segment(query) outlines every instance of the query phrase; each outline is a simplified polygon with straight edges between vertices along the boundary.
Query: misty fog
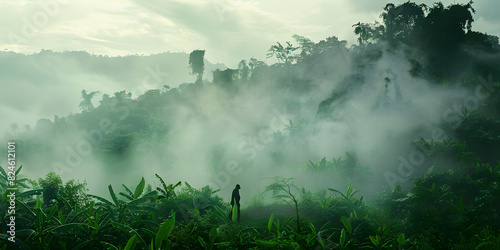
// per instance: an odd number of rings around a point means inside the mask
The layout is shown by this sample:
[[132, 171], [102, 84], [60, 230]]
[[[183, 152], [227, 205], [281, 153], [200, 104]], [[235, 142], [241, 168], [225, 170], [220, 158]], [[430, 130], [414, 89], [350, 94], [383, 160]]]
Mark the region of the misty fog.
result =
[[132, 1], [78, 4], [59, 0], [0, 3], [13, 9], [1, 21], [21, 11], [25, 16], [2, 30], [5, 36], [0, 53], [0, 139], [0, 189], [3, 194], [0, 204], [0, 250], [15, 246], [25, 249], [102, 249], [213, 249], [497, 249], [500, 244], [500, 89], [500, 45], [492, 6], [472, 3], [416, 3], [334, 2], [313, 1], [298, 3], [247, 1]]
[[[104, 186], [138, 182], [143, 175], [149, 183], [155, 182], [154, 174], [159, 173], [171, 182], [186, 181], [197, 187], [208, 185], [222, 189], [221, 194], [226, 198], [235, 183], [241, 183], [245, 195], [250, 196], [257, 192], [274, 176], [296, 177], [298, 185], [312, 189], [328, 187], [344, 189], [348, 182], [347, 176], [307, 172], [303, 165], [310, 161], [317, 162], [325, 156], [328, 160], [352, 156], [358, 165], [365, 167], [370, 178], [352, 178], [354, 185], [366, 195], [382, 191], [384, 187], [392, 184], [383, 174], [389, 171], [397, 174], [400, 156], [407, 157], [412, 148], [409, 143], [422, 137], [430, 139], [433, 129], [442, 122], [445, 111], [465, 98], [468, 92], [457, 83], [444, 87], [410, 76], [410, 64], [399, 51], [388, 51], [377, 61], [362, 68], [349, 63], [350, 51], [345, 50], [327, 60], [329, 71], [317, 79], [307, 79], [307, 90], [279, 88], [273, 75], [250, 84], [239, 83], [238, 89], [231, 92], [210, 81], [211, 64], [207, 64], [203, 90], [181, 90], [180, 81], [193, 81], [193, 76], [189, 74], [187, 60], [182, 54], [105, 58], [75, 52], [55, 53], [47, 51], [32, 55], [3, 54], [14, 58], [3, 77], [14, 82], [11, 87], [16, 96], [3, 91], [5, 117], [18, 122], [21, 128], [15, 135], [6, 134], [6, 138], [19, 138], [20, 145], [34, 134], [39, 140], [20, 161], [25, 167], [24, 175], [35, 178], [51, 171], [58, 173], [65, 179], [81, 179], [87, 182], [91, 193], [105, 194]], [[129, 149], [115, 158], [114, 162], [102, 161], [102, 153], [95, 152], [101, 140], [111, 136], [101, 129], [100, 122], [109, 120], [112, 124], [129, 118], [136, 104], [113, 109], [109, 113], [119, 117], [100, 116], [82, 128], [80, 124], [69, 121], [61, 128], [44, 135], [44, 122], [54, 126], [69, 113], [78, 113], [78, 104], [82, 99], [81, 90], [100, 91], [92, 101], [98, 110], [102, 95], [121, 91], [143, 93], [158, 88], [167, 96], [172, 91], [180, 91], [183, 96], [158, 102], [156, 111], [137, 110], [139, 115], [152, 116], [165, 122], [168, 133], [153, 138], [149, 141], [133, 138]], [[318, 115], [318, 106], [331, 92], [347, 89], [341, 100], [330, 104], [332, 111], [327, 118]], [[166, 74], [160, 76], [161, 81], [144, 81], [159, 64]], [[21, 67], [33, 69], [27, 77], [21, 77]], [[300, 125], [300, 130], [294, 135], [289, 123]], [[40, 122], [22, 123], [35, 119], [45, 119]], [[311, 76], [304, 73], [295, 77], [306, 78]], [[141, 98], [132, 93], [130, 99], [137, 100]], [[27, 131], [25, 125], [31, 125], [33, 131]], [[18, 94], [24, 90], [32, 96]], [[8, 123], [3, 129], [11, 133]], [[168, 85], [173, 89], [164, 89], [162, 85]], [[93, 143], [91, 152], [87, 142]], [[350, 82], [354, 75], [357, 82]], [[111, 61], [105, 64], [99, 60]]]

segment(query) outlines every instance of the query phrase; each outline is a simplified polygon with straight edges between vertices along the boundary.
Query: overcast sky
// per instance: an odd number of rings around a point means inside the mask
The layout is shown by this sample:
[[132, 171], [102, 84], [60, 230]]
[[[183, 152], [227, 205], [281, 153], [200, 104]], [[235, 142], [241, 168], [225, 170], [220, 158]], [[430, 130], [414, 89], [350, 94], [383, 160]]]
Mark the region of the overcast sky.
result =
[[[355, 42], [352, 25], [358, 22], [371, 22], [378, 20], [383, 6], [390, 1], [372, 0], [311, 0], [305, 1], [261, 0], [121, 0], [0, 0], [0, 49], [19, 52], [31, 53], [46, 49], [57, 51], [74, 50], [85, 50], [91, 53], [110, 55], [145, 54], [169, 51], [175, 52], [180, 51], [189, 52], [195, 49], [205, 49], [207, 59], [213, 62], [221, 62], [232, 68], [242, 59], [253, 57], [263, 60], [269, 47], [277, 41], [283, 42], [291, 39], [292, 34], [304, 35], [316, 41], [334, 35], [351, 43]], [[472, 29], [499, 36], [500, 32], [500, 16], [496, 13], [500, 8], [500, 0], [476, 0], [473, 6], [477, 11]], [[442, 2], [447, 5], [455, 1], [446, 0]], [[435, 1], [424, 0], [423, 3], [430, 4]], [[393, 1], [393, 3], [403, 3], [403, 0]]]

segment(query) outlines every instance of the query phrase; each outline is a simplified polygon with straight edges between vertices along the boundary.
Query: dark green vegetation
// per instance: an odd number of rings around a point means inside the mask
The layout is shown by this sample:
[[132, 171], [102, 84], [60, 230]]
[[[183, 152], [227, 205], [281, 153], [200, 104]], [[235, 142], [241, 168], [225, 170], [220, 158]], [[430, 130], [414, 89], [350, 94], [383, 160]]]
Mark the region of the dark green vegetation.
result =
[[[167, 184], [156, 174], [162, 185], [155, 188], [145, 183], [144, 178], [132, 189], [123, 184], [120, 191], [108, 185], [110, 200], [86, 192], [86, 184], [72, 180], [64, 183], [59, 176], [51, 172], [37, 181], [19, 179], [18, 183], [24, 190], [16, 194], [16, 243], [8, 243], [7, 235], [1, 233], [2, 249], [10, 249], [17, 245], [21, 249], [240, 249], [355, 249], [360, 248], [391, 249], [493, 249], [500, 246], [500, 225], [497, 211], [500, 203], [500, 167], [493, 168], [486, 164], [466, 167], [462, 173], [451, 171], [432, 171], [415, 180], [413, 189], [408, 192], [402, 191], [400, 186], [386, 192], [376, 205], [367, 205], [350, 184], [346, 190], [325, 189], [313, 193], [294, 184], [294, 180], [277, 177], [265, 190], [286, 203], [261, 204], [242, 209], [242, 218], [239, 224], [228, 218], [230, 207], [209, 185], [198, 190], [187, 183]], [[9, 222], [7, 210], [9, 201], [6, 192], [1, 202], [2, 226]], [[6, 187], [6, 173], [1, 171], [2, 188]]]
[[[162, 162], [167, 162], [171, 156], [165, 153], [174, 147], [168, 139], [173, 128], [203, 112], [204, 105], [198, 105], [197, 100], [207, 101], [205, 94], [217, 91], [217, 98], [225, 100], [224, 104], [235, 105], [253, 98], [258, 99], [262, 89], [272, 97], [271, 104], [284, 104], [297, 116], [281, 131], [272, 131], [272, 141], [265, 145], [270, 169], [279, 166], [290, 166], [290, 173], [345, 180], [339, 184], [322, 183], [323, 189], [311, 190], [298, 186], [293, 178], [275, 177], [265, 190], [275, 202], [268, 202], [258, 195], [250, 206], [242, 207], [240, 224], [228, 217], [230, 208], [213, 187], [193, 188], [187, 183], [168, 184], [158, 175], [159, 187], [148, 186], [143, 178], [134, 188], [128, 183], [118, 190], [109, 184], [107, 191], [111, 200], [88, 194], [85, 183], [72, 180], [64, 183], [60, 176], [74, 168], [69, 161], [51, 165], [56, 172], [34, 181], [18, 179], [17, 207], [16, 236], [18, 246], [34, 249], [156, 249], [160, 248], [183, 249], [355, 249], [360, 248], [391, 249], [494, 249], [500, 247], [500, 134], [500, 55], [498, 38], [472, 30], [472, 4], [423, 6], [408, 2], [397, 6], [388, 3], [382, 14], [383, 24], [354, 24], [360, 43], [346, 49], [346, 42], [332, 36], [316, 43], [302, 36], [293, 36], [298, 45], [291, 43], [272, 45], [268, 55], [279, 61], [271, 66], [254, 59], [241, 61], [238, 68], [213, 71], [213, 82], [203, 81], [204, 67], [204, 50], [197, 50], [190, 55], [189, 65], [197, 79], [195, 83], [150, 90], [135, 99], [125, 91], [103, 96], [98, 107], [91, 104], [96, 92], [82, 91], [82, 112], [66, 117], [40, 120], [34, 130], [27, 129], [19, 135], [18, 143], [26, 155], [45, 155], [57, 150], [46, 143], [69, 135], [75, 130], [89, 132], [94, 155], [103, 161], [107, 171], [128, 172], [126, 163], [133, 160], [132, 153], [146, 153]], [[478, 100], [467, 99], [458, 105], [451, 103], [438, 127], [437, 139], [424, 139], [403, 142], [425, 156], [418, 168], [384, 191], [372, 202], [366, 203], [360, 193], [371, 192], [354, 188], [383, 178], [382, 174], [365, 167], [371, 162], [360, 162], [358, 154], [349, 151], [341, 158], [314, 158], [310, 161], [301, 161], [291, 148], [307, 149], [306, 139], [317, 135], [316, 124], [344, 121], [342, 110], [354, 93], [372, 81], [365, 76], [366, 71], [379, 69], [375, 65], [387, 55], [397, 57], [411, 65], [408, 72], [384, 72], [378, 81], [387, 93], [394, 91], [393, 100], [373, 103], [372, 113], [401, 109], [411, 111], [398, 84], [405, 73], [436, 88], [455, 88], [454, 83], [460, 82]], [[208, 161], [211, 172], [216, 173], [225, 167], [224, 144], [213, 148]], [[9, 220], [5, 175], [2, 171], [2, 232], [1, 241], [7, 249], [5, 226]], [[299, 99], [317, 90], [324, 83], [337, 84], [331, 93], [326, 93], [321, 100]], [[345, 67], [346, 62], [350, 62], [349, 74], [337, 81], [332, 73], [333, 69]], [[394, 172], [398, 171], [398, 165], [389, 160], [382, 163]], [[186, 117], [179, 115], [186, 107], [192, 112]], [[252, 169], [251, 162], [239, 161], [247, 169]], [[309, 113], [314, 113], [312, 122], [303, 118]], [[250, 127], [264, 126], [249, 119]], [[220, 112], [232, 111], [226, 106], [220, 105]], [[200, 121], [209, 121], [210, 117], [200, 116]], [[13, 133], [18, 132], [19, 126], [13, 124]], [[250, 158], [255, 155], [245, 153], [242, 158]], [[228, 113], [236, 120], [239, 113]]]

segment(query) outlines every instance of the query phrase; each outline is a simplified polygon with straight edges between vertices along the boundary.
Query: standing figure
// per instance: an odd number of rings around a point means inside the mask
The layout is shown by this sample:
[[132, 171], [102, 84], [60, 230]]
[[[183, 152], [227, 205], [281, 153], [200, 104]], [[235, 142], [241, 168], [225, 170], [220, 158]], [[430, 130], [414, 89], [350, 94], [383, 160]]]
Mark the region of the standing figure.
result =
[[[230, 203], [233, 208], [236, 202], [237, 209], [237, 220], [239, 223], [240, 219], [240, 196], [239, 192], [240, 186], [238, 183], [232, 193], [231, 201]], [[232, 210], [233, 212], [232, 208], [229, 217], [230, 219], [232, 216]]]

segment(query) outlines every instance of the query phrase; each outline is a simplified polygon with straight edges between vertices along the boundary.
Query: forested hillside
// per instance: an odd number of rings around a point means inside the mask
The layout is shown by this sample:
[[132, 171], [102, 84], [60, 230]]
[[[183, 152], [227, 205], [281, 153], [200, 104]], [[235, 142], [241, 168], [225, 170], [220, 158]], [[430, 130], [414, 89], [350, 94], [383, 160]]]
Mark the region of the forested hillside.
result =
[[[194, 50], [184, 64], [193, 81], [189, 83], [165, 84], [160, 88], [149, 89], [136, 96], [128, 90], [110, 93], [97, 88], [82, 88], [78, 112], [67, 116], [39, 120], [35, 126], [13, 123], [4, 140], [14, 140], [23, 166], [18, 174], [16, 243], [9, 242], [9, 199], [7, 166], [3, 165], [0, 211], [3, 216], [0, 249], [91, 249], [497, 249], [500, 245], [500, 48], [499, 37], [474, 30], [473, 3], [445, 5], [438, 3], [431, 6], [408, 2], [400, 5], [386, 4], [378, 22], [352, 25], [359, 42], [352, 46], [334, 35], [315, 42], [302, 35], [293, 35], [290, 41], [279, 41], [266, 52], [273, 64], [251, 58], [241, 60], [237, 68], [208, 68], [204, 50]], [[89, 71], [105, 74], [113, 68], [129, 68], [131, 64], [112, 58], [99, 58], [104, 62]], [[239, 183], [242, 188], [241, 220], [237, 223], [236, 208], [228, 204], [233, 187]], [[116, 81], [141, 80], [131, 73], [125, 72]]]

